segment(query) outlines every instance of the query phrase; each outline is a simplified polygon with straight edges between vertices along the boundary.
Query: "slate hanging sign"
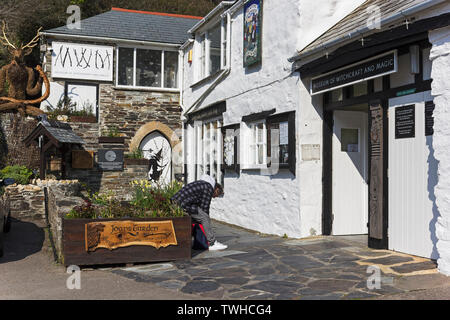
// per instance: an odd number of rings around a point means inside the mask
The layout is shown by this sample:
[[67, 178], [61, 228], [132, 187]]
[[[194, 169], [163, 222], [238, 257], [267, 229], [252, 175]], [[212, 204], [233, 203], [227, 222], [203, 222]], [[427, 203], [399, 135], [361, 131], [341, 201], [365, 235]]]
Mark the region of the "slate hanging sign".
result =
[[425, 136], [432, 136], [434, 133], [434, 118], [433, 114], [435, 107], [435, 103], [434, 105], [433, 101], [429, 101], [425, 103]]
[[395, 110], [395, 139], [411, 138], [415, 138], [415, 105], [407, 105], [409, 106], [397, 107]]
[[397, 49], [388, 53], [366, 60], [357, 63], [328, 73], [314, 78], [311, 81], [311, 87], [310, 89], [311, 95], [314, 95], [326, 92], [346, 86], [365, 81], [386, 75], [397, 72], [398, 68], [398, 56]]
[[99, 169], [100, 169], [104, 171], [122, 171], [123, 169], [124, 158], [123, 154], [123, 150], [119, 149], [100, 149], [98, 152], [98, 161]]

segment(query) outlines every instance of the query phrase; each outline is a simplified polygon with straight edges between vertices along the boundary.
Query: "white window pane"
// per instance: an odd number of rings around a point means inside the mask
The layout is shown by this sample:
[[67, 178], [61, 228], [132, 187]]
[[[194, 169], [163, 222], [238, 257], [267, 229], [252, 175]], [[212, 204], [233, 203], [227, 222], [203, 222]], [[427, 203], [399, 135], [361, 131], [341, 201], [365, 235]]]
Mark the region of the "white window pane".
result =
[[221, 41], [221, 25], [217, 24], [209, 31], [210, 51], [210, 58], [209, 56], [210, 62], [210, 74], [213, 74], [220, 70], [220, 61], [221, 53], [220, 55]]
[[167, 88], [177, 88], [178, 86], [178, 53], [176, 52], [165, 51], [164, 54], [164, 87]]
[[78, 111], [83, 113], [86, 115], [96, 115], [97, 97], [97, 87], [90, 85], [68, 84], [67, 87], [67, 95], [72, 101], [76, 106], [74, 111]]
[[119, 48], [118, 79], [118, 84], [122, 85], [133, 86], [133, 69], [134, 53], [134, 49], [130, 48]]
[[161, 87], [161, 51], [153, 50], [149, 50], [137, 49], [136, 64], [136, 86], [147, 87]]
[[258, 145], [258, 160], [257, 164], [263, 164], [264, 162], [264, 145]]

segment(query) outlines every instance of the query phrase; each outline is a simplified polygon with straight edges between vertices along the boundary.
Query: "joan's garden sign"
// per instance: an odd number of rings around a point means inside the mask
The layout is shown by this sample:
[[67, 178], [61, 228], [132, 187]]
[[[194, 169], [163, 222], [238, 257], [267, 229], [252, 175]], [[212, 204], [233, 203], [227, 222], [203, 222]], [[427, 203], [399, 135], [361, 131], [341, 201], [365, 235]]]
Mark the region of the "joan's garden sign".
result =
[[244, 35], [243, 56], [244, 68], [260, 62], [261, 60], [261, 37], [262, 15], [262, 8], [263, 0], [247, 0], [244, 5]]

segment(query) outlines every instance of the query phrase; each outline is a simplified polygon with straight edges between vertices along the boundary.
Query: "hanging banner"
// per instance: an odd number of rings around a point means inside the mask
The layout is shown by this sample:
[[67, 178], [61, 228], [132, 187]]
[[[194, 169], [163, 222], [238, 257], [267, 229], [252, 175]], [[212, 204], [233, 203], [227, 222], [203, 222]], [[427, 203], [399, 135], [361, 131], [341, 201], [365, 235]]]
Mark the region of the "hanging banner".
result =
[[314, 95], [334, 90], [346, 86], [394, 73], [398, 71], [398, 64], [397, 49], [386, 54], [380, 55], [334, 71], [328, 73], [314, 78], [311, 81], [311, 87], [310, 89], [311, 95]]
[[244, 32], [243, 59], [244, 67], [248, 67], [261, 61], [261, 37], [262, 15], [262, 8], [263, 0], [247, 0], [244, 5]]
[[111, 250], [135, 245], [148, 246], [152, 246], [158, 249], [161, 247], [166, 247], [170, 245], [177, 245], [177, 241], [172, 220], [166, 221], [148, 221], [144, 222], [128, 221], [111, 221], [87, 223], [85, 226], [85, 247], [87, 252], [92, 252], [99, 248], [105, 248]]
[[52, 78], [60, 78], [84, 80], [111, 81], [113, 80], [113, 46], [108, 46], [92, 45], [75, 43], [59, 42], [53, 42], [52, 45], [52, 69], [51, 67]]

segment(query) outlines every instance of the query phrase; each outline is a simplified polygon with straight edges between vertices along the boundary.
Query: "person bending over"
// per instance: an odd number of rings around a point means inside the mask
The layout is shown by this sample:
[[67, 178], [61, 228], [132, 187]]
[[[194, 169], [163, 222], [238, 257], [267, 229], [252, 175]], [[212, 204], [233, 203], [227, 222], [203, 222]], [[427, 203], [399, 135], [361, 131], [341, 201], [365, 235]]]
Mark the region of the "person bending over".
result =
[[223, 196], [223, 187], [218, 183], [209, 175], [203, 175], [200, 179], [186, 185], [170, 199], [175, 202], [189, 214], [195, 222], [202, 224], [209, 244], [209, 250], [213, 251], [226, 249], [227, 246], [216, 241], [214, 233], [211, 226], [211, 221], [209, 215], [209, 211], [212, 198]]

